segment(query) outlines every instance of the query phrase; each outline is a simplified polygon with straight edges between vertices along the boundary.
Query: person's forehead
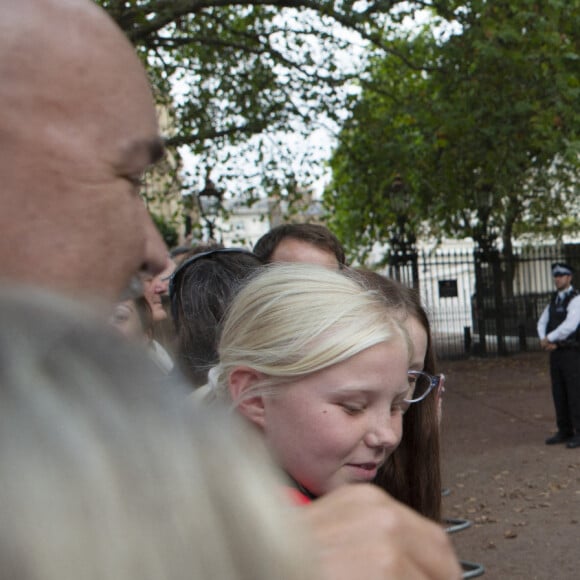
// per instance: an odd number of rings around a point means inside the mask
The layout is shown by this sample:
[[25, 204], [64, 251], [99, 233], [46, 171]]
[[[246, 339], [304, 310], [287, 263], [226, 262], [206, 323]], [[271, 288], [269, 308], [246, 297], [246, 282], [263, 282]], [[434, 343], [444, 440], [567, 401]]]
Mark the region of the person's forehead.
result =
[[[71, 156], [81, 156], [91, 149], [95, 167], [101, 160], [119, 170], [118, 174], [125, 174], [127, 169], [133, 174], [159, 160], [164, 153], [164, 144], [158, 133], [157, 117], [149, 84], [143, 67], [128, 40], [102, 9], [89, 2], [80, 2], [76, 8], [71, 4], [49, 1], [39, 5], [39, 13], [26, 19], [35, 38], [35, 42], [23, 41], [17, 45], [21, 66], [13, 65], [7, 79], [8, 103], [15, 111], [9, 113], [20, 120], [16, 135], [29, 141], [33, 151], [52, 148], [73, 167], [85, 167], [86, 163], [78, 163]], [[38, 125], [50, 127], [50, 131], [39, 131]], [[63, 29], [63, 23], [69, 20], [70, 30]], [[93, 180], [94, 176], [85, 175], [85, 181]], [[42, 24], [42, 14], [47, 22]]]
[[272, 261], [295, 262], [302, 262], [334, 267], [338, 267], [338, 261], [335, 255], [330, 249], [324, 248], [308, 241], [289, 237], [282, 240], [276, 247], [272, 255]]

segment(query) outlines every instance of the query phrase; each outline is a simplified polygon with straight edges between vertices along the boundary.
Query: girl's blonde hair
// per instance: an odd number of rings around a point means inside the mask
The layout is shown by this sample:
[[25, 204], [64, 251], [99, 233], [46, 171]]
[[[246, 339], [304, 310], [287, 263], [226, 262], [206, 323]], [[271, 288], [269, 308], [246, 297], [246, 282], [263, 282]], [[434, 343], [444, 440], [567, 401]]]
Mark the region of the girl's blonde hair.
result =
[[272, 393], [278, 385], [332, 366], [380, 343], [401, 341], [410, 354], [412, 348], [406, 330], [393, 316], [383, 300], [374, 291], [366, 291], [355, 281], [342, 272], [307, 264], [273, 264], [253, 278], [239, 293], [232, 304], [226, 317], [219, 346], [220, 365], [211, 373], [212, 385], [217, 398], [230, 399], [227, 379], [234, 368], [242, 366], [251, 368], [264, 376], [257, 386], [261, 393]]

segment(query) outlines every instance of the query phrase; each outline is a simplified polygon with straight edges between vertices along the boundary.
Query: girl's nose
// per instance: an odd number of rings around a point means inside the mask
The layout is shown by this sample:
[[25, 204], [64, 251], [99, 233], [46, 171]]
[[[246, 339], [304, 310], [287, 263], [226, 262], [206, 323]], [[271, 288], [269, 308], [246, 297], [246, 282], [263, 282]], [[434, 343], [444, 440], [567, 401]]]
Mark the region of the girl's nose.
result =
[[369, 427], [364, 439], [365, 443], [372, 448], [394, 449], [399, 445], [402, 435], [402, 415], [397, 415], [393, 416], [389, 414], [388, 416], [382, 415], [375, 419]]

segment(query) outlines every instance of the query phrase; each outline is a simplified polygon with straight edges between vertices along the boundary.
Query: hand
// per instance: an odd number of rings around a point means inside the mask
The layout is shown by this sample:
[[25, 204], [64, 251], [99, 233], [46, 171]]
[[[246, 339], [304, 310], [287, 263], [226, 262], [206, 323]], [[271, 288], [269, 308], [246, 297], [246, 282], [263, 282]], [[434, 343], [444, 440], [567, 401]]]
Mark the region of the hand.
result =
[[543, 350], [547, 351], [551, 351], [556, 349], [556, 345], [553, 343], [551, 343], [546, 337], [540, 340], [540, 345]]
[[314, 537], [318, 542], [324, 580], [385, 580], [389, 579], [428, 580], [455, 580], [463, 576], [449, 539], [443, 528], [419, 515], [393, 499], [378, 488], [369, 484], [357, 484], [344, 486], [300, 509], [313, 531]]

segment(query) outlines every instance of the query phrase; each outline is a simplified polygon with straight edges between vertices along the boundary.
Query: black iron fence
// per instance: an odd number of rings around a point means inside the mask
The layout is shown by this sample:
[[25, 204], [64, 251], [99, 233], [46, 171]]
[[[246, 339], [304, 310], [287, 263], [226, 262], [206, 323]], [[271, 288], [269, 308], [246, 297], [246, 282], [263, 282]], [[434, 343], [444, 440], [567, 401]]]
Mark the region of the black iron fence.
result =
[[412, 286], [418, 286], [423, 302], [430, 313], [437, 352], [440, 358], [459, 358], [474, 355], [503, 355], [530, 350], [539, 350], [536, 328], [537, 321], [551, 294], [554, 290], [550, 267], [553, 262], [564, 261], [574, 266], [580, 277], [580, 244], [565, 244], [557, 246], [516, 247], [510, 259], [496, 251], [484, 252], [474, 249], [440, 249], [430, 252], [424, 251], [396, 256], [391, 261], [386, 274]]

